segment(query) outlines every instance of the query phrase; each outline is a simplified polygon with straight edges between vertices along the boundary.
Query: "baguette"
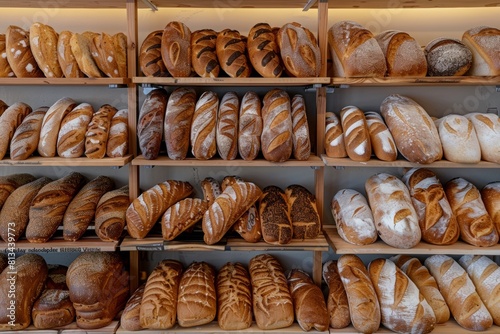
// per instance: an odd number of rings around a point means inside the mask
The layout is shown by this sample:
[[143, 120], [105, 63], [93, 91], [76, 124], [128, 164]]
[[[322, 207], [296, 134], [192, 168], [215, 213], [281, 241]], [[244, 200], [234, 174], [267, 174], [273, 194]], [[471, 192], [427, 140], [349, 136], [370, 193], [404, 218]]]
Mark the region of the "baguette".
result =
[[155, 30], [148, 34], [141, 45], [139, 52], [139, 59], [138, 59], [140, 68], [143, 74], [148, 77], [166, 77], [170, 75], [163, 61], [161, 53], [161, 43], [163, 32], [163, 30]]
[[245, 160], [254, 160], [260, 152], [262, 128], [263, 127], [261, 111], [262, 104], [260, 99], [256, 93], [248, 90], [243, 97], [240, 106], [238, 122], [238, 151], [240, 156]]
[[173, 21], [166, 25], [163, 31], [161, 43], [161, 53], [163, 61], [169, 73], [174, 77], [189, 77], [191, 74], [191, 31], [183, 22]]
[[208, 202], [200, 199], [187, 198], [179, 201], [167, 209], [162, 216], [161, 223], [162, 235], [164, 240], [170, 241], [174, 239], [182, 233], [187, 230], [203, 218], [204, 213], [208, 210]]
[[238, 96], [235, 92], [226, 92], [222, 98], [219, 105], [219, 109], [217, 115], [216, 140], [217, 150], [220, 157], [224, 160], [233, 160], [237, 157], [238, 149], [238, 115], [240, 107], [240, 102]]
[[265, 242], [272, 244], [286, 244], [292, 241], [293, 233], [293, 228], [290, 215], [290, 210], [288, 200], [286, 194], [281, 188], [274, 186], [269, 186], [263, 189], [263, 193], [259, 200], [259, 215], [261, 219], [262, 229], [262, 235]]
[[77, 158], [83, 156], [85, 149], [85, 136], [88, 126], [91, 121], [94, 114], [94, 109], [89, 103], [81, 103], [68, 113], [62, 120], [60, 129], [58, 134], [57, 145], [57, 153], [60, 157], [71, 158]]
[[372, 144], [372, 150], [377, 158], [383, 161], [396, 161], [398, 153], [394, 139], [391, 133], [384, 122], [380, 114], [372, 111], [369, 111], [365, 113], [366, 122], [370, 136], [371, 146]]
[[106, 193], [100, 198], [95, 211], [95, 230], [98, 237], [104, 241], [117, 241], [121, 236], [126, 223], [126, 211], [130, 204], [129, 191], [128, 184], [118, 189], [112, 190]]
[[325, 140], [325, 149], [327, 157], [338, 158], [342, 158], [347, 156], [345, 145], [345, 140], [343, 131], [341, 123], [338, 116], [332, 112], [327, 112], [325, 115], [326, 119]]
[[109, 135], [106, 147], [106, 155], [109, 157], [124, 157], [128, 152], [128, 141], [129, 137], [128, 126], [128, 109], [122, 109], [118, 110], [111, 120], [109, 131]]
[[349, 309], [348, 298], [338, 271], [337, 261], [329, 261], [324, 264], [322, 270], [322, 276], [328, 288], [327, 303], [327, 309], [330, 320], [330, 327], [337, 329], [346, 328], [351, 323]]
[[264, 78], [275, 78], [280, 77], [283, 71], [283, 66], [279, 52], [279, 48], [276, 35], [274, 34], [270, 25], [266, 23], [258, 23], [251, 28], [248, 35], [247, 49], [248, 51], [250, 61], [254, 69]]
[[43, 120], [48, 107], [40, 107], [27, 115], [16, 129], [12, 137], [10, 144], [10, 158], [14, 160], [24, 160], [31, 156], [37, 149], [41, 129]]
[[219, 99], [216, 93], [211, 91], [204, 91], [196, 103], [190, 133], [190, 139], [193, 155], [196, 159], [207, 160], [213, 157], [217, 151], [216, 140], [216, 134], [217, 114], [219, 107]]
[[139, 142], [139, 147], [142, 154], [147, 160], [153, 160], [158, 157], [162, 140], [165, 113], [168, 100], [167, 97], [167, 92], [163, 89], [159, 88], [151, 91], [146, 97], [140, 110], [137, 125], [137, 134]]
[[33, 55], [39, 67], [47, 78], [60, 78], [64, 76], [60, 65], [58, 61], [57, 53], [58, 35], [52, 27], [48, 25], [38, 22], [34, 22], [30, 27], [29, 33], [30, 47]]
[[16, 130], [22, 123], [24, 119], [32, 110], [30, 106], [22, 102], [17, 102], [12, 105], [6, 109], [0, 117], [0, 159], [3, 159], [7, 153], [9, 149], [9, 144], [14, 135]]
[[101, 159], [105, 157], [112, 117], [116, 114], [117, 110], [116, 108], [107, 104], [103, 104], [93, 116], [88, 126], [85, 136], [85, 154], [87, 158], [96, 159]]
[[371, 144], [370, 135], [364, 113], [358, 108], [354, 106], [345, 106], [340, 112], [340, 116], [342, 125], [342, 129], [344, 129], [344, 136], [346, 152], [350, 159], [357, 161], [368, 161], [371, 156]]
[[191, 61], [194, 71], [201, 77], [209, 77], [213, 78], [219, 76], [220, 68], [219, 62], [217, 57], [216, 48], [217, 32], [211, 29], [203, 29], [192, 32], [191, 37]]

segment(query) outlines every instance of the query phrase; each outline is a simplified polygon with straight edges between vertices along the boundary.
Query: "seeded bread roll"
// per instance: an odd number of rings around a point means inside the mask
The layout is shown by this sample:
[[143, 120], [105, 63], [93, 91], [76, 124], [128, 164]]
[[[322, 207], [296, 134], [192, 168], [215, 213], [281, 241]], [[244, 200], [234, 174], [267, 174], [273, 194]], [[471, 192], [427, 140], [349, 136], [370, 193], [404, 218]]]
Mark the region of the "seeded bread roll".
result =
[[92, 78], [100, 78], [103, 76], [94, 59], [92, 55], [91, 44], [96, 34], [91, 32], [84, 32], [83, 34], [75, 33], [71, 36], [70, 41], [70, 45], [72, 53], [76, 60], [79, 68], [87, 77]]
[[6, 36], [6, 56], [9, 64], [16, 77], [20, 78], [25, 77], [44, 77], [43, 73], [38, 66], [30, 47], [29, 32], [17, 26], [11, 25], [7, 27]]
[[75, 319], [75, 310], [70, 299], [69, 290], [51, 289], [45, 289], [33, 306], [32, 312], [33, 326], [38, 329], [48, 329], [65, 326], [71, 324]]
[[216, 43], [216, 51], [220, 66], [225, 73], [230, 77], [236, 78], [237, 77], [248, 77], [251, 75], [252, 69], [246, 53], [247, 51], [245, 38], [244, 39], [237, 30], [224, 29], [218, 33]]
[[40, 107], [27, 115], [16, 129], [10, 143], [10, 158], [14, 160], [24, 160], [31, 156], [37, 149], [42, 124], [46, 111], [50, 108], [46, 107]]
[[73, 33], [69, 31], [63, 31], [59, 33], [57, 44], [57, 58], [60, 66], [62, 70], [63, 74], [66, 78], [78, 78], [85, 77], [85, 75], [80, 69], [77, 61], [71, 49], [70, 41], [73, 35]]
[[89, 103], [81, 103], [68, 113], [62, 120], [57, 140], [57, 152], [58, 156], [68, 158], [77, 158], [82, 156], [85, 151], [85, 136], [88, 126], [92, 119], [94, 114], [94, 109]]
[[142, 72], [145, 76], [150, 77], [163, 77], [170, 76], [170, 73], [168, 72], [161, 55], [161, 43], [163, 32], [163, 30], [157, 30], [148, 34], [141, 45], [139, 53], [139, 65]]
[[250, 61], [253, 67], [262, 77], [269, 78], [275, 78], [280, 77], [283, 71], [283, 66], [281, 60], [279, 48], [277, 41], [276, 35], [274, 34], [270, 25], [266, 23], [258, 23], [251, 28], [248, 35], [247, 47]]
[[340, 112], [341, 123], [344, 130], [344, 136], [346, 152], [350, 159], [357, 161], [367, 161], [370, 159], [372, 146], [371, 145], [370, 135], [364, 113], [358, 108], [354, 106], [345, 106]]
[[194, 71], [201, 77], [210, 77], [214, 78], [219, 76], [220, 68], [219, 62], [217, 57], [216, 48], [217, 32], [211, 29], [203, 29], [192, 32], [191, 37], [191, 54], [192, 58], [191, 60]]
[[23, 185], [33, 181], [36, 179], [33, 175], [25, 173], [15, 174], [3, 176], [0, 176], [0, 208], [2, 208], [4, 204], [13, 191]]
[[290, 185], [285, 190], [285, 194], [287, 198], [293, 232], [293, 239], [311, 239], [315, 238], [319, 235], [321, 228], [321, 223], [319, 214], [317, 209], [315, 196], [304, 187], [300, 185]]
[[191, 74], [191, 31], [183, 22], [173, 21], [168, 23], [164, 29], [161, 42], [161, 53], [164, 64], [171, 75], [175, 77], [189, 77]]
[[124, 229], [126, 222], [126, 211], [130, 203], [128, 184], [118, 189], [112, 190], [104, 194], [99, 200], [95, 213], [95, 230], [98, 237], [104, 241], [115, 241], [120, 238]]
[[327, 157], [338, 158], [342, 158], [347, 156], [345, 145], [345, 140], [343, 131], [341, 123], [338, 116], [332, 112], [328, 112], [325, 114], [326, 118], [325, 143], [325, 149]]
[[196, 103], [190, 133], [190, 141], [194, 157], [198, 159], [205, 160], [212, 158], [217, 153], [216, 140], [216, 134], [217, 114], [219, 107], [219, 99], [216, 93], [211, 91], [204, 91]]
[[54, 29], [51, 26], [43, 24], [39, 22], [35, 22], [30, 27], [29, 37], [30, 39], [30, 47], [34, 57], [39, 67], [47, 78], [58, 78], [63, 77], [63, 73], [57, 57], [57, 51], [58, 35]]
[[220, 102], [217, 117], [216, 137], [217, 149], [220, 157], [224, 160], [232, 160], [236, 159], [238, 151], [238, 117], [240, 106], [240, 102], [238, 96], [234, 91], [225, 93]]
[[9, 144], [16, 130], [21, 124], [23, 120], [32, 110], [30, 106], [22, 102], [17, 102], [12, 105], [6, 109], [0, 117], [0, 159], [3, 159], [7, 153], [9, 149]]
[[383, 161], [396, 161], [398, 153], [394, 139], [391, 133], [384, 122], [383, 119], [379, 113], [371, 111], [367, 111], [369, 112], [365, 112], [365, 116], [368, 129], [370, 135], [370, 139], [372, 147], [372, 150], [377, 158]]
[[338, 271], [337, 261], [329, 261], [323, 264], [322, 275], [328, 287], [327, 304], [327, 309], [330, 319], [330, 327], [337, 329], [346, 328], [350, 323], [350, 318], [348, 298]]
[[0, 34], [0, 77], [15, 77], [15, 75], [9, 63], [8, 64], [6, 45], [6, 38], [5, 34]]
[[260, 99], [256, 93], [249, 90], [242, 98], [239, 113], [238, 124], [239, 122], [238, 131], [238, 152], [242, 159], [247, 160], [254, 160], [260, 152], [262, 128], [263, 126], [261, 111], [262, 104]]
[[143, 284], [139, 287], [138, 287], [128, 300], [122, 313], [120, 319], [120, 325], [124, 330], [131, 331], [138, 331], [144, 328], [140, 325], [140, 309], [145, 289], [145, 284]]
[[426, 46], [424, 51], [427, 59], [429, 76], [462, 76], [470, 69], [473, 59], [473, 55], [470, 49], [458, 39], [440, 37], [429, 42]]
[[475, 76], [496, 76], [500, 75], [500, 31], [498, 28], [486, 26], [478, 26], [465, 31], [462, 37], [462, 42], [472, 51], [472, 63], [471, 68], [468, 74]]
[[204, 214], [208, 208], [208, 202], [200, 199], [187, 198], [177, 202], [166, 210], [161, 219], [161, 226], [163, 239], [169, 241], [174, 239], [202, 219]]
[[259, 214], [261, 219], [262, 229], [262, 235], [265, 242], [272, 244], [286, 244], [291, 241], [293, 234], [293, 229], [290, 214], [290, 210], [287, 197], [284, 191], [278, 187], [274, 186], [269, 186], [263, 189], [263, 193], [259, 201]]
[[159, 154], [162, 140], [165, 114], [168, 100], [166, 91], [160, 88], [152, 90], [146, 97], [140, 110], [137, 126], [137, 134], [139, 142], [139, 147], [144, 158], [149, 160], [153, 160], [157, 158]]

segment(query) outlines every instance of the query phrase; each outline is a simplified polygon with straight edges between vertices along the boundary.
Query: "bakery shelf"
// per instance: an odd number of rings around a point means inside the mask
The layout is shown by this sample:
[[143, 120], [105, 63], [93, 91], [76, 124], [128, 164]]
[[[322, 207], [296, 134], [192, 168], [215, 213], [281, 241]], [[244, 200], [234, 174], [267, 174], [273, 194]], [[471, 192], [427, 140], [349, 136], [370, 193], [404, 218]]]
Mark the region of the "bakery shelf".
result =
[[335, 226], [331, 225], [324, 225], [323, 228], [330, 245], [336, 254], [365, 254], [376, 255], [383, 254], [387, 255], [399, 254], [422, 255], [436, 254], [455, 255], [463, 255], [467, 254], [482, 255], [487, 255], [492, 256], [500, 254], [500, 244], [489, 247], [477, 247], [466, 243], [462, 241], [458, 241], [451, 245], [440, 246], [427, 243], [422, 241], [414, 247], [409, 249], [402, 249], [393, 247], [388, 245], [379, 238], [375, 243], [368, 245], [354, 245], [346, 242], [340, 237]]
[[257, 77], [243, 78], [237, 78], [223, 77], [213, 78], [191, 77], [178, 78], [168, 77], [135, 77], [131, 80], [137, 84], [147, 85], [168, 86], [228, 86], [232, 87], [239, 86], [291, 86], [328, 85], [330, 82], [330, 78], [326, 77], [294, 78], [296, 77], [268, 78]]
[[456, 163], [445, 160], [436, 161], [430, 164], [423, 164], [413, 163], [401, 158], [392, 162], [387, 162], [373, 158], [365, 162], [360, 162], [352, 160], [348, 158], [331, 158], [323, 154], [321, 156], [326, 166], [337, 167], [415, 167], [438, 168], [500, 168], [500, 165], [495, 163], [483, 161], [476, 164], [472, 164]]
[[101, 328], [95, 329], [83, 329], [78, 327], [76, 323], [77, 322], [74, 322], [66, 326], [58, 328], [59, 330], [59, 334], [84, 334], [88, 333], [97, 334], [107, 334], [116, 333], [117, 330], [119, 326], [119, 321], [115, 319], [112, 323], [107, 326]]
[[331, 8], [401, 8], [446, 8], [469, 7], [493, 7], [500, 6], [499, 1], [489, 0], [467, 0], [458, 2], [454, 0], [417, 0], [397, 2], [392, 3], [385, 0], [372, 0], [368, 1], [364, 0], [328, 0], [328, 6]]
[[[497, 333], [500, 331], [500, 327], [494, 325], [490, 328], [488, 330], [479, 332], [466, 330], [459, 325], [454, 320], [450, 320], [443, 324], [436, 324], [434, 330], [430, 333], [443, 334], [449, 334], [482, 333]], [[342, 329], [336, 329], [330, 328], [330, 333], [333, 334], [337, 333], [346, 334], [359, 334], [359, 332], [355, 330], [353, 326], [349, 326]], [[382, 333], [387, 334], [391, 333], [395, 333], [381, 326], [381, 328], [373, 334]]]
[[303, 9], [308, 2], [315, 4], [318, 0], [275, 0], [271, 1], [265, 0], [250, 0], [228, 1], [223, 1], [217, 2], [202, 0], [179, 1], [163, 0], [154, 0], [153, 3], [159, 7], [181, 7], [204, 8], [218, 8], [222, 9], [227, 8], [299, 8]]
[[330, 84], [337, 87], [362, 86], [441, 86], [445, 85], [462, 86], [475, 86], [480, 85], [484, 86], [491, 85], [500, 85], [500, 76], [487, 77], [473, 76], [453, 76], [449, 77], [377, 77], [351, 78], [333, 77]]
[[226, 248], [226, 243], [225, 238], [218, 243], [213, 245], [208, 245], [204, 243], [202, 237], [193, 238], [190, 240], [180, 240], [166, 241], [160, 236], [148, 236], [143, 239], [136, 239], [126, 236], [120, 245], [120, 251], [135, 251], [139, 250], [146, 251], [162, 251], [166, 250], [173, 251], [224, 251]]
[[167, 166], [171, 167], [178, 166], [203, 167], [222, 167], [231, 166], [254, 167], [321, 167], [325, 165], [319, 157], [312, 155], [307, 161], [300, 161], [292, 159], [281, 163], [268, 161], [263, 159], [259, 159], [248, 161], [240, 159], [230, 160], [225, 160], [218, 158], [214, 158], [207, 160], [200, 160], [193, 158], [189, 158], [182, 160], [174, 160], [170, 159], [166, 156], [160, 156], [154, 160], [149, 160], [140, 155], [132, 160], [132, 165], [141, 166]]
[[[33, 252], [40, 253], [56, 253], [79, 252], [102, 251], [108, 252], [111, 251], [115, 251], [118, 247], [118, 241], [105, 242], [101, 240], [96, 236], [86, 236], [75, 242], [63, 240], [63, 237], [54, 237], [47, 242], [43, 243], [31, 243], [25, 239], [21, 239], [14, 243], [16, 252], [25, 253], [29, 253]], [[0, 252], [8, 252], [8, 243], [1, 241], [0, 244]]]
[[27, 328], [23, 330], [10, 331], [8, 330], [0, 330], [0, 334], [10, 334], [14, 333], [21, 334], [58, 334], [60, 330], [54, 329], [37, 329], [32, 325]]
[[102, 86], [119, 87], [127, 85], [132, 81], [128, 78], [0, 78], [0, 85], [16, 86], [29, 85], [62, 85], [66, 86], [77, 85], [98, 86]]
[[279, 245], [269, 244], [262, 241], [255, 243], [250, 243], [241, 238], [228, 238], [227, 243], [227, 249], [234, 251], [323, 251], [327, 252], [329, 249], [329, 244], [324, 235], [321, 235], [314, 239], [298, 240], [294, 239], [288, 244], [283, 245]]
[[124, 157], [112, 158], [92, 159], [84, 157], [76, 158], [48, 157], [31, 157], [25, 160], [16, 160], [6, 159], [0, 160], [0, 166], [70, 166], [85, 167], [89, 166], [94, 167], [123, 167], [132, 161], [133, 155], [128, 155]]

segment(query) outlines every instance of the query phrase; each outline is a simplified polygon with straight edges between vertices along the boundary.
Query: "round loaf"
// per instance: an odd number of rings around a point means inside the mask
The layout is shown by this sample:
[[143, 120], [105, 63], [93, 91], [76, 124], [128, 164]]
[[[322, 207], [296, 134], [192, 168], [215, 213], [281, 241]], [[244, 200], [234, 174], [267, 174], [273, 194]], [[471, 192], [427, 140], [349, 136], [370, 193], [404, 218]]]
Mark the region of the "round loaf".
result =
[[337, 329], [346, 328], [350, 323], [350, 318], [348, 298], [338, 271], [337, 261], [326, 261], [322, 268], [322, 276], [328, 287], [327, 304], [327, 309], [330, 316], [330, 327]]
[[145, 76], [150, 77], [165, 77], [170, 75], [167, 70], [162, 58], [161, 49], [161, 44], [163, 32], [162, 30], [157, 30], [148, 34], [141, 45], [139, 53], [139, 65], [142, 72]]
[[365, 112], [365, 116], [368, 129], [373, 152], [377, 158], [383, 161], [396, 161], [398, 153], [394, 139], [391, 133], [384, 122], [383, 119], [379, 113], [373, 111]]
[[481, 197], [484, 203], [486, 209], [488, 213], [492, 219], [498, 233], [500, 234], [500, 182], [491, 182], [483, 187], [481, 191]]
[[338, 158], [342, 158], [348, 156], [345, 148], [345, 141], [341, 123], [338, 117], [334, 112], [328, 112], [325, 114], [326, 118], [325, 143], [325, 149], [327, 157]]
[[224, 160], [232, 160], [236, 159], [238, 151], [238, 117], [240, 106], [240, 102], [238, 96], [235, 92], [226, 92], [223, 96], [220, 102], [217, 116], [216, 139], [217, 150], [220, 157]]
[[57, 145], [57, 152], [58, 156], [68, 158], [77, 158], [83, 156], [85, 149], [85, 135], [88, 126], [94, 114], [94, 109], [89, 103], [81, 103], [68, 113], [62, 120], [60, 129], [58, 134]]
[[305, 101], [303, 95], [297, 94], [293, 96], [291, 103], [292, 125], [293, 154], [294, 158], [300, 161], [304, 161], [309, 159], [311, 152], [311, 146]]
[[58, 61], [57, 51], [58, 35], [52, 27], [35, 21], [30, 27], [29, 37], [30, 39], [30, 47], [34, 57], [39, 67], [43, 72], [47, 78], [58, 78], [63, 77], [63, 73]]
[[252, 71], [247, 55], [247, 50], [245, 38], [236, 30], [224, 29], [218, 33], [216, 43], [216, 51], [220, 66], [227, 75], [234, 78], [239, 77], [249, 77]]
[[467, 73], [471, 66], [473, 57], [471, 50], [459, 40], [451, 38], [442, 37], [433, 40], [426, 45], [425, 49], [425, 53], [428, 65], [428, 76], [461, 76]]
[[33, 326], [38, 329], [48, 329], [67, 325], [73, 322], [75, 318], [75, 310], [70, 299], [69, 290], [47, 289], [49, 290], [44, 290], [42, 294], [33, 306], [32, 312]]
[[32, 110], [30, 106], [22, 102], [16, 102], [6, 109], [0, 117], [0, 159], [3, 159], [7, 153], [9, 149], [9, 144], [14, 135], [16, 130], [22, 123], [24, 119]]
[[442, 145], [445, 159], [452, 162], [461, 163], [478, 163], [481, 159], [481, 147], [474, 127], [471, 121], [464, 116], [460, 115], [447, 115], [440, 119], [437, 127]]
[[163, 61], [170, 74], [174, 77], [189, 77], [191, 74], [191, 31], [183, 22], [173, 21], [167, 24], [163, 31], [161, 42], [161, 53]]
[[465, 31], [462, 37], [462, 42], [472, 51], [472, 64], [468, 74], [475, 76], [496, 76], [500, 75], [500, 29], [494, 27], [484, 26], [478, 26]]
[[63, 31], [59, 33], [57, 44], [57, 58], [63, 74], [67, 78], [78, 78], [85, 77], [84, 73], [80, 69], [77, 61], [71, 49], [70, 41], [73, 35], [73, 33], [69, 31]]
[[194, 71], [201, 77], [219, 77], [220, 67], [219, 62], [217, 57], [216, 48], [217, 32], [211, 29], [203, 29], [195, 31], [191, 34], [191, 52], [192, 60], [191, 60]]
[[364, 114], [360, 109], [354, 106], [345, 106], [340, 112], [341, 123], [344, 130], [344, 136], [346, 152], [350, 159], [357, 161], [368, 161], [371, 156], [371, 146], [370, 135]]
[[212, 91], [204, 91], [196, 103], [190, 133], [190, 139], [193, 156], [197, 159], [206, 160], [211, 158], [217, 153], [216, 138], [217, 113], [219, 108], [219, 99], [216, 93]]
[[11, 25], [7, 27], [6, 34], [6, 55], [9, 64], [16, 77], [22, 78], [23, 77], [43, 77], [44, 75], [38, 66], [30, 47], [29, 32], [17, 26]]
[[481, 148], [481, 156], [482, 160], [496, 163], [500, 163], [500, 147], [498, 143], [500, 139], [500, 119], [498, 115], [490, 113], [483, 114], [481, 113], [470, 113], [465, 116], [472, 122]]
[[279, 48], [276, 39], [276, 35], [274, 34], [270, 25], [266, 23], [258, 23], [249, 30], [247, 46], [249, 57], [253, 67], [262, 77], [269, 78], [273, 78], [280, 77], [283, 71], [283, 67], [279, 53]]
[[8, 63], [6, 47], [6, 38], [5, 34], [0, 34], [0, 77], [14, 77], [15, 75], [9, 63]]
[[254, 160], [260, 152], [262, 128], [263, 128], [263, 123], [261, 113], [261, 100], [255, 92], [249, 91], [242, 97], [239, 113], [238, 123], [238, 151], [240, 156], [245, 160]]
[[10, 158], [14, 160], [24, 160], [31, 156], [37, 149], [44, 116], [49, 108], [47, 107], [40, 107], [27, 115], [16, 129], [12, 137], [10, 144]]
[[165, 112], [168, 100], [166, 91], [160, 88], [152, 90], [146, 97], [139, 112], [139, 116], [137, 124], [137, 133], [140, 151], [145, 159], [152, 160], [156, 159], [159, 154], [162, 140], [165, 114]]

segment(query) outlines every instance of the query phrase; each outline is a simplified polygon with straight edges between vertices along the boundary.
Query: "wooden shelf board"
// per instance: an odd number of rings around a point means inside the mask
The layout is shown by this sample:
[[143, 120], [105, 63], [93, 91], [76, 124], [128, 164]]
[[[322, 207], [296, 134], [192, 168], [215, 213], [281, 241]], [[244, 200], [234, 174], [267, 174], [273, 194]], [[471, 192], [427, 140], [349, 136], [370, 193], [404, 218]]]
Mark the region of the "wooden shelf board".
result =
[[375, 243], [368, 245], [354, 245], [346, 242], [340, 237], [335, 226], [331, 225], [323, 226], [323, 227], [327, 240], [334, 251], [338, 254], [373, 254], [371, 255], [383, 254], [387, 255], [394, 254], [426, 255], [433, 254], [458, 255], [472, 254], [477, 255], [500, 255], [500, 244], [489, 247], [477, 247], [466, 243], [462, 241], [458, 241], [451, 245], [442, 246], [434, 245], [421, 241], [419, 244], [412, 248], [408, 249], [402, 249], [393, 247], [386, 244], [386, 243], [379, 239]]
[[[449, 334], [482, 333], [497, 333], [500, 331], [500, 327], [494, 326], [485, 331], [478, 332], [474, 331], [470, 331], [463, 328], [459, 325], [454, 320], [450, 320], [443, 324], [436, 324], [434, 329], [431, 333], [442, 334]], [[337, 333], [346, 334], [360, 334], [352, 325], [342, 329], [336, 329], [330, 328], [330, 333], [333, 334]], [[394, 332], [385, 328], [381, 326], [374, 334], [393, 334]]]
[[126, 85], [132, 81], [128, 78], [0, 78], [0, 85], [10, 85], [8, 86], [17, 85], [62, 85], [66, 86], [71, 85], [78, 85], [101, 86], [111, 86]]
[[262, 86], [296, 86], [319, 85], [326, 85], [330, 83], [330, 78], [326, 77], [297, 78], [293, 77], [271, 78], [252, 77], [248, 78], [232, 78], [226, 77], [212, 78], [190, 77], [181, 78], [163, 77], [134, 77], [132, 82], [139, 84], [161, 85], [168, 86], [175, 86], [179, 85], [186, 86]]
[[8, 159], [0, 160], [0, 166], [76, 166], [85, 167], [89, 166], [96, 167], [100, 166], [107, 167], [123, 167], [132, 161], [133, 155], [126, 155], [128, 156], [117, 158], [110, 158], [106, 157], [101, 159], [90, 159], [85, 157], [75, 158], [49, 157], [31, 157], [25, 160], [16, 160]]
[[149, 160], [140, 155], [132, 160], [132, 165], [143, 166], [181, 166], [204, 167], [222, 167], [231, 166], [254, 167], [321, 167], [325, 165], [319, 157], [312, 155], [307, 161], [300, 161], [292, 159], [282, 163], [272, 162], [263, 159], [259, 159], [248, 161], [240, 159], [230, 160], [225, 160], [218, 158], [214, 158], [207, 160], [200, 160], [193, 158], [189, 158], [182, 160], [172, 160], [165, 156], [160, 156], [154, 160]]
[[207, 245], [202, 240], [198, 240], [168, 241], [164, 241], [162, 237], [155, 237], [157, 236], [149, 237], [149, 236], [144, 239], [135, 239], [129, 236], [126, 236], [120, 245], [120, 250], [125, 251], [134, 251], [138, 250], [151, 251], [161, 251], [165, 250], [176, 251], [224, 251], [226, 248], [226, 244], [225, 240], [221, 240], [219, 243], [212, 245]]
[[154, 0], [153, 3], [159, 7], [182, 7], [205, 8], [217, 8], [221, 9], [228, 8], [302, 8], [307, 4], [307, 0], [275, 0], [271, 1], [265, 0], [243, 0], [227, 2], [229, 1], [214, 2], [203, 0], [175, 1], [165, 0]]
[[337, 167], [415, 167], [438, 168], [500, 168], [500, 165], [495, 163], [483, 161], [476, 164], [472, 164], [456, 163], [445, 160], [436, 161], [430, 164], [423, 164], [413, 163], [403, 159], [399, 159], [395, 161], [391, 162], [382, 161], [375, 158], [370, 159], [369, 161], [363, 162], [354, 161], [348, 158], [331, 158], [323, 154], [321, 156], [326, 166]]
[[300, 240], [293, 239], [289, 244], [281, 245], [275, 245], [266, 243], [262, 241], [255, 243], [250, 243], [241, 238], [228, 238], [227, 245], [228, 248], [233, 251], [329, 251], [329, 245], [324, 234], [314, 239], [310, 239]]
[[[62, 237], [56, 237], [44, 243], [31, 243], [25, 239], [18, 240], [15, 244], [16, 251], [21, 252], [28, 253], [32, 252], [47, 253], [84, 252], [89, 251], [115, 251], [118, 245], [118, 241], [107, 242], [100, 240], [97, 236], [93, 237], [89, 236], [90, 237], [85, 237], [75, 242], [62, 240]], [[8, 243], [1, 241], [0, 244], [0, 252], [7, 252]]]
[[115, 319], [112, 323], [104, 327], [96, 329], [83, 329], [78, 327], [76, 323], [77, 322], [74, 322], [66, 326], [58, 328], [59, 332], [59, 334], [84, 334], [88, 333], [97, 334], [105, 334], [116, 333], [117, 330], [119, 326], [119, 321]]
[[360, 86], [436, 86], [451, 85], [455, 86], [496, 85], [500, 85], [500, 76], [485, 77], [475, 76], [459, 76], [457, 77], [386, 77], [364, 78], [351, 78], [333, 77], [330, 84], [337, 87]]
[[[410, 1], [398, 2], [393, 4], [394, 8], [446, 8], [469, 7], [496, 7], [500, 6], [500, 2], [493, 0], [467, 0], [458, 2], [454, 0], [436, 0], [432, 1], [426, 0], [414, 0]], [[391, 8], [391, 3], [386, 0], [372, 0], [368, 1], [364, 0], [329, 0], [328, 4], [330, 8], [387, 8]]]
[[14, 333], [19, 334], [57, 334], [60, 332], [56, 329], [44, 329], [44, 330], [36, 328], [32, 325], [27, 328], [23, 330], [17, 330], [13, 331], [7, 330], [0, 330], [0, 334], [10, 334]]

